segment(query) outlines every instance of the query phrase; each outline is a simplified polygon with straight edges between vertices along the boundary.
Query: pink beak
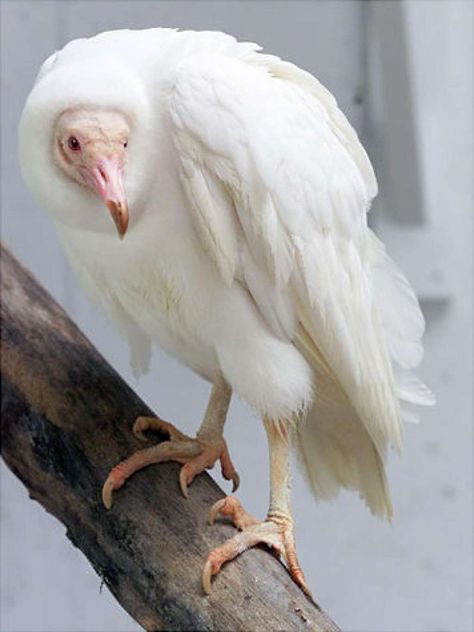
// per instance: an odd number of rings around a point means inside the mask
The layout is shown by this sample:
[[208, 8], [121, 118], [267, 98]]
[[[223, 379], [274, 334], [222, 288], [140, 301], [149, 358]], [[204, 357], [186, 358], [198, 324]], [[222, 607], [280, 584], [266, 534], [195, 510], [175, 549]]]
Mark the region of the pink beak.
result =
[[102, 198], [108, 208], [117, 229], [120, 238], [123, 238], [127, 230], [129, 221], [129, 214], [124, 185], [122, 157], [118, 155], [112, 155], [107, 157], [102, 157], [98, 160], [93, 168], [87, 171], [87, 175]]

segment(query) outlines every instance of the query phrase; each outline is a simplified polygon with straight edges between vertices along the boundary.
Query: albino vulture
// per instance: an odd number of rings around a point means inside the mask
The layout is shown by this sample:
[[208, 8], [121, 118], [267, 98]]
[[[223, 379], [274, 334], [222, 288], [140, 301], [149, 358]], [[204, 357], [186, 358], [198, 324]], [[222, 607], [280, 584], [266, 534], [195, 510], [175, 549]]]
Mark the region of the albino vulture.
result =
[[258, 523], [231, 495], [210, 509], [210, 523], [220, 514], [229, 516], [241, 532], [208, 555], [202, 576], [206, 593], [223, 563], [262, 541], [282, 555], [293, 578], [303, 589], [308, 590], [296, 556], [290, 502], [289, 450], [294, 446], [316, 498], [332, 498], [341, 487], [357, 490], [373, 513], [389, 518], [392, 508], [383, 462], [388, 447], [401, 448], [404, 419], [416, 419], [416, 405], [432, 404], [432, 393], [411, 373], [422, 358], [423, 317], [412, 288], [367, 225], [367, 211], [378, 189], [372, 166], [356, 134], [329, 93], [312, 75], [277, 57], [261, 53], [258, 46], [218, 32], [184, 32], [160, 28], [141, 31], [118, 30], [71, 42], [44, 62], [24, 110], [20, 128], [20, 151], [23, 174], [38, 203], [50, 212], [70, 263], [89, 295], [103, 306], [129, 341], [133, 370], [146, 372], [153, 342], [213, 384], [209, 405], [195, 439], [159, 419], [139, 418], [132, 429], [139, 438], [148, 429], [166, 431], [170, 440], [138, 452], [112, 470], [103, 488], [104, 505], [111, 507], [113, 494], [138, 468], [168, 460], [181, 462], [180, 486], [184, 494], [194, 477], [220, 459], [223, 475], [237, 486], [239, 481], [222, 434], [232, 391], [250, 403], [263, 418], [270, 449], [271, 499], [266, 520]]

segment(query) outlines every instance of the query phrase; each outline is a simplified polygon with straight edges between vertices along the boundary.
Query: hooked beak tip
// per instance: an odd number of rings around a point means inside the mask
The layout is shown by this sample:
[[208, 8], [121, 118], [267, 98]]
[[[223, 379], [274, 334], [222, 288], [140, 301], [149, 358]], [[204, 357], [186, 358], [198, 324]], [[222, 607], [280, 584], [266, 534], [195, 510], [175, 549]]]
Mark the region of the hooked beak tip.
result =
[[120, 239], [123, 239], [127, 231], [129, 220], [129, 214], [127, 204], [123, 202], [119, 201], [108, 200], [106, 203], [117, 229], [118, 233]]

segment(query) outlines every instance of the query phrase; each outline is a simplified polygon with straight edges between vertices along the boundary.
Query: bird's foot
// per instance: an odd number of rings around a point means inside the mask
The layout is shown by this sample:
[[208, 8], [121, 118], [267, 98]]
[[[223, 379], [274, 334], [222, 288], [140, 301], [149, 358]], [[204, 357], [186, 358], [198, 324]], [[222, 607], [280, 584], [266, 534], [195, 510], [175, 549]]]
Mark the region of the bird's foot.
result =
[[222, 474], [225, 479], [233, 481], [233, 492], [239, 487], [239, 477], [233, 465], [224, 439], [212, 443], [185, 435], [171, 424], [160, 419], [147, 417], [138, 417], [133, 426], [133, 431], [138, 440], [147, 441], [144, 431], [151, 430], [167, 434], [169, 439], [151, 447], [136, 452], [113, 468], [104, 484], [102, 491], [102, 499], [106, 508], [111, 508], [113, 492], [121, 488], [129, 477], [137, 471], [151, 464], [168, 461], [175, 461], [183, 464], [179, 477], [180, 487], [184, 496], [188, 497], [188, 487], [196, 475], [208, 468], [213, 467], [216, 461], [220, 459]]
[[230, 496], [215, 503], [209, 513], [208, 523], [213, 524], [218, 515], [230, 517], [233, 523], [241, 532], [214, 550], [209, 554], [203, 570], [202, 581], [204, 592], [208, 595], [211, 591], [211, 582], [212, 576], [217, 574], [224, 563], [233, 559], [246, 550], [259, 544], [264, 543], [271, 547], [279, 557], [282, 557], [294, 582], [310, 597], [312, 597], [297, 558], [294, 539], [292, 516], [276, 514], [269, 514], [264, 522], [260, 522], [243, 509], [240, 503], [235, 497]]

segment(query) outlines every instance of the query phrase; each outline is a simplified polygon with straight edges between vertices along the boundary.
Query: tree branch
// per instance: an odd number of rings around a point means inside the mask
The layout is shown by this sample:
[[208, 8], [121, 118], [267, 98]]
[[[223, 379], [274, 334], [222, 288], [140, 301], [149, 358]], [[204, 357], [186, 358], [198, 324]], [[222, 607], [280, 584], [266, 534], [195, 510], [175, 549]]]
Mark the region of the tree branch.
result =
[[119, 602], [141, 626], [148, 630], [303, 630], [338, 631], [337, 626], [294, 585], [283, 566], [266, 550], [254, 549], [226, 566], [214, 582], [212, 595], [205, 598], [199, 582], [206, 553], [235, 532], [229, 525], [206, 526], [206, 514], [211, 504], [224, 495], [208, 474], [196, 478], [187, 501], [178, 492], [178, 464], [164, 464], [136, 474], [115, 497], [113, 508], [109, 512], [101, 505], [101, 486], [111, 468], [140, 446], [131, 431], [132, 422], [139, 415], [152, 415], [150, 411], [100, 355], [64, 312], [6, 250], [2, 248], [2, 454], [9, 467], [25, 484], [31, 495], [66, 526], [68, 537], [85, 555]]

